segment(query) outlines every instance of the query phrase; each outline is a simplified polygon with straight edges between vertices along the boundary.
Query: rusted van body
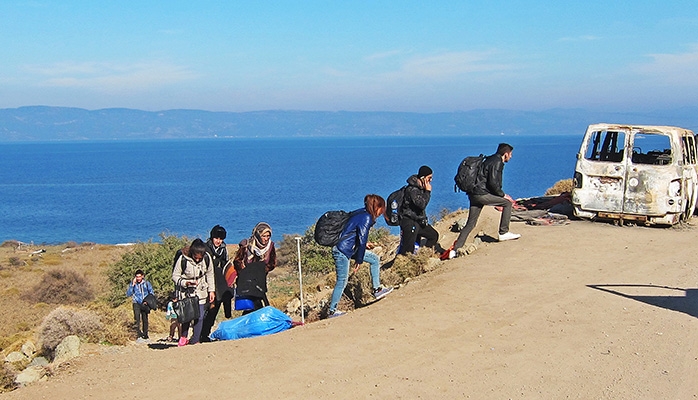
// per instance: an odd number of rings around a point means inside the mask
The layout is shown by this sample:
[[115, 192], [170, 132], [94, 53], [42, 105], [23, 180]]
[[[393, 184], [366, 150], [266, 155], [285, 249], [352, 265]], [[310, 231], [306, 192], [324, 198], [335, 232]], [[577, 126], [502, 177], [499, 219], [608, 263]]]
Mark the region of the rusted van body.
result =
[[698, 195], [698, 178], [696, 174], [696, 140], [693, 132], [683, 128], [667, 126], [637, 126], [610, 124], [593, 124], [588, 127], [577, 156], [572, 197], [575, 215], [582, 218], [633, 221], [648, 225], [672, 225], [689, 219], [693, 215]]

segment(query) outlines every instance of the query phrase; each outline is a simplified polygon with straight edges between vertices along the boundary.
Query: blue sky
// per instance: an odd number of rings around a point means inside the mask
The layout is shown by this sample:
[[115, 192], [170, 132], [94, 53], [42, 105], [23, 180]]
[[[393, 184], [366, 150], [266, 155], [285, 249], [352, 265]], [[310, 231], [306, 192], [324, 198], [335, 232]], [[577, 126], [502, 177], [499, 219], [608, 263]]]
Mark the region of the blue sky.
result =
[[694, 1], [379, 1], [41, 1], [0, 1], [0, 109], [32, 105], [68, 106], [92, 109], [123, 107], [154, 111], [185, 108], [217, 111], [292, 110], [402, 111], [435, 112], [495, 108], [537, 111], [552, 108], [578, 108], [613, 111], [642, 111], [698, 105], [698, 7]]

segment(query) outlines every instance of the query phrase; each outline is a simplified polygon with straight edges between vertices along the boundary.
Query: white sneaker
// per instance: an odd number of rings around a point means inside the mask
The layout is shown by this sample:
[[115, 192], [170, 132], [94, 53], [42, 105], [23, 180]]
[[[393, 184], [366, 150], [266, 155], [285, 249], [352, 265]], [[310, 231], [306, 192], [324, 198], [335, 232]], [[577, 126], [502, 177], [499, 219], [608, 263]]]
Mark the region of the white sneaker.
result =
[[522, 236], [519, 234], [514, 233], [510, 232], [507, 232], [507, 233], [499, 235], [498, 241], [502, 241], [513, 240], [520, 238]]

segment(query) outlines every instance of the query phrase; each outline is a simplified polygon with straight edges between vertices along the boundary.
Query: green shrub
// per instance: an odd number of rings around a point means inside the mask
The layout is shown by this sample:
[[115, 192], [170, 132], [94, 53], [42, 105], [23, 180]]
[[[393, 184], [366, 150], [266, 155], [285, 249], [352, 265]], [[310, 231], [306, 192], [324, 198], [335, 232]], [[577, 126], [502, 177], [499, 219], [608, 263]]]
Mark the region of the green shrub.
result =
[[89, 284], [85, 278], [74, 270], [63, 269], [61, 270], [53, 270], [45, 273], [40, 282], [32, 288], [28, 295], [28, 299], [35, 303], [64, 304], [75, 304], [89, 301], [93, 299], [94, 295], [92, 290]]
[[175, 252], [190, 243], [189, 238], [160, 234], [161, 243], [155, 243], [151, 241], [136, 244], [131, 251], [124, 254], [120, 260], [109, 266], [107, 272], [110, 289], [107, 299], [113, 306], [117, 306], [128, 300], [125, 294], [129, 283], [133, 280], [136, 269], [142, 269], [147, 280], [151, 282], [154, 291], [158, 299], [159, 305], [166, 305], [169, 294], [174, 287], [171, 277]]
[[[322, 246], [316, 243], [314, 239], [314, 232], [315, 224], [307, 229], [301, 238], [300, 242], [301, 250], [301, 261], [304, 274], [321, 275], [334, 272], [334, 260], [332, 256], [332, 248], [327, 246]], [[296, 235], [284, 235], [277, 249], [278, 265], [286, 267], [296, 267], [298, 262]], [[388, 239], [390, 235], [390, 231], [385, 227], [370, 229], [368, 241], [373, 242], [382, 243]]]
[[98, 315], [94, 312], [89, 310], [79, 310], [66, 307], [58, 307], [46, 316], [43, 320], [39, 328], [39, 341], [42, 347], [48, 354], [52, 353], [58, 344], [66, 337], [72, 335], [76, 335], [82, 339], [94, 342], [99, 342], [101, 333], [103, 326]]
[[[306, 230], [300, 241], [301, 251], [301, 262], [304, 274], [321, 275], [334, 271], [334, 261], [332, 257], [331, 247], [323, 246], [316, 243], [313, 236], [314, 229], [314, 225]], [[277, 249], [278, 265], [285, 267], [292, 267], [297, 266], [298, 262], [296, 235], [287, 235], [285, 234]]]

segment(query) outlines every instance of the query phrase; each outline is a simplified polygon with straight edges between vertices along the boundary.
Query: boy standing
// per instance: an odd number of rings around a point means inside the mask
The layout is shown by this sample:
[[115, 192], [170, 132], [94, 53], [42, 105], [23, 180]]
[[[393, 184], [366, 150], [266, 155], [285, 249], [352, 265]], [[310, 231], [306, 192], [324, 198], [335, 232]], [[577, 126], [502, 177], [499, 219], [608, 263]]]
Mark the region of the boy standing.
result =
[[[144, 279], [144, 272], [139, 268], [135, 273], [133, 280], [129, 284], [126, 294], [127, 296], [132, 298], [134, 318], [134, 324], [138, 337], [145, 339], [148, 339], [148, 314], [150, 310], [149, 306], [144, 303], [144, 299], [150, 294], [154, 294], [151, 283]], [[141, 331], [141, 325], [141, 319], [143, 327]]]

